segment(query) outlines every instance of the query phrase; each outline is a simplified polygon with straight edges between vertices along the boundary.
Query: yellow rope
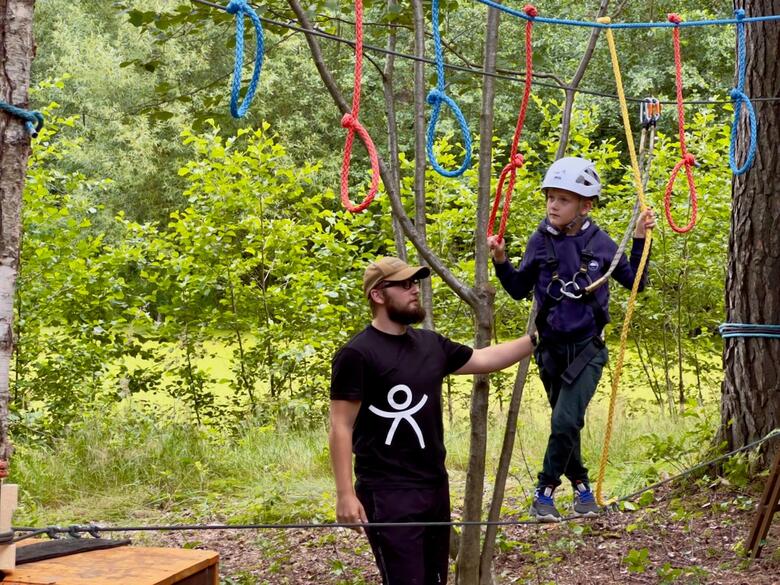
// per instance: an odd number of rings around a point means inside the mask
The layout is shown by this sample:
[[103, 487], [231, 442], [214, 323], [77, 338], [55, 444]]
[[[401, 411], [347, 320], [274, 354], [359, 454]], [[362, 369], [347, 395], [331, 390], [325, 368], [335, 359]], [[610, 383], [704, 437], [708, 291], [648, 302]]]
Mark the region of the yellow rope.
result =
[[[604, 439], [596, 489], [596, 498], [599, 505], [605, 505], [602, 494], [602, 486], [605, 474], [612, 432], [616, 398], [623, 365], [630, 323], [635, 307], [639, 284], [648, 259], [652, 240], [652, 230], [648, 230], [646, 236], [642, 254], [636, 276], [632, 286], [621, 333], [619, 351], [613, 375], [607, 425]], [[631, 122], [625, 97], [616, 48], [612, 29], [608, 28], [605, 31], [609, 47], [619, 100], [631, 162], [634, 180], [642, 212], [648, 208], [634, 145], [634, 141], [631, 129]], [[598, 18], [598, 22], [607, 24], [611, 22], [609, 17]]]

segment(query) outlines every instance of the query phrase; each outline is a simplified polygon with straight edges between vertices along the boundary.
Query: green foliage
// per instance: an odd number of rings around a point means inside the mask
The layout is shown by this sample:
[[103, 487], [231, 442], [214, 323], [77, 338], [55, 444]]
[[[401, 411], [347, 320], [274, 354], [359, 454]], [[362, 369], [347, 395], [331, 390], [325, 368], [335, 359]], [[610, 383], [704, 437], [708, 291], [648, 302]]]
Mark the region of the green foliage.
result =
[[631, 573], [644, 573], [647, 569], [650, 563], [649, 556], [649, 552], [647, 548], [643, 548], [641, 549], [630, 549], [623, 558], [623, 562]]

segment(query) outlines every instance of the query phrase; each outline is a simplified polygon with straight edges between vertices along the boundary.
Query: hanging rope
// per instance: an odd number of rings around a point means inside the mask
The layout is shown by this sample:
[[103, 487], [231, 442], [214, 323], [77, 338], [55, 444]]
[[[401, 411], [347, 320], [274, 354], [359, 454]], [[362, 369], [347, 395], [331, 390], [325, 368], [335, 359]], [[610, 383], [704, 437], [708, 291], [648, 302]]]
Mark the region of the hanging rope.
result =
[[[530, 95], [533, 72], [532, 34], [533, 20], [539, 13], [533, 5], [529, 4], [522, 9], [531, 19], [526, 22], [525, 35], [525, 78], [524, 91], [510, 152], [509, 162], [502, 171], [499, 177], [496, 193], [487, 228], [487, 235], [492, 236], [502, 192], [504, 192], [504, 200], [501, 219], [498, 232], [498, 241], [502, 240], [505, 232], [510, 210], [510, 204], [516, 181], [517, 170], [524, 165], [524, 157], [517, 152], [520, 138], [524, 124]], [[508, 180], [505, 193], [504, 184], [508, 176]]]
[[[341, 204], [349, 211], [353, 213], [359, 213], [368, 207], [374, 199], [379, 188], [379, 158], [374, 143], [366, 130], [358, 120], [358, 115], [360, 111], [360, 90], [363, 74], [363, 0], [355, 0], [355, 84], [352, 94], [352, 111], [345, 114], [341, 119], [341, 127], [347, 129], [347, 138], [344, 144], [344, 158], [341, 164]], [[356, 205], [349, 199], [349, 166], [352, 155], [352, 144], [355, 140], [355, 133], [359, 136], [368, 151], [368, 157], [371, 162], [371, 184], [365, 197], [361, 203]]]
[[[652, 163], [655, 144], [655, 133], [661, 110], [660, 100], [649, 96], [640, 105], [640, 122], [642, 129], [640, 136], [638, 163], [641, 170], [643, 193], [647, 189]], [[598, 288], [607, 282], [622, 258], [631, 235], [634, 231], [641, 207], [638, 196], [633, 209], [631, 218], [616, 252], [605, 274], [598, 278], [585, 288], [585, 294], [590, 294]]]
[[[254, 97], [259, 80], [264, 58], [264, 39], [261, 21], [253, 8], [244, 0], [230, 0], [225, 10], [230, 14], [236, 15], [235, 60], [231, 92], [230, 107], [231, 115], [235, 118], [240, 118], [245, 116]], [[249, 17], [253, 23], [256, 35], [256, 52], [254, 62], [254, 70], [243, 101], [239, 106], [239, 99], [241, 80], [241, 75], [244, 58], [244, 16]]]
[[[752, 166], [756, 154], [757, 142], [757, 119], [752, 103], [744, 92], [746, 65], [746, 34], [744, 21], [746, 12], [742, 9], [737, 9], [734, 14], [737, 20], [736, 31], [737, 37], [738, 75], [737, 86], [730, 93], [734, 106], [734, 116], [731, 129], [729, 153], [729, 162], [732, 172], [736, 175], [742, 175]], [[736, 158], [736, 148], [740, 114], [743, 104], [747, 111], [750, 130], [750, 138], [747, 155], [743, 166], [739, 167]]]
[[[692, 169], [696, 162], [694, 156], [687, 151], [685, 140], [685, 128], [682, 87], [682, 67], [680, 51], [680, 30], [679, 25], [683, 19], [678, 15], [673, 13], [668, 15], [668, 20], [677, 25], [673, 29], [673, 38], [675, 69], [679, 140], [682, 158], [674, 167], [666, 187], [664, 200], [666, 217], [669, 224], [676, 233], [687, 233], [695, 226], [697, 215], [697, 194]], [[683, 227], [678, 226], [673, 219], [671, 213], [671, 198], [675, 182], [679, 172], [684, 165], [688, 187], [691, 212], [689, 223]]]
[[724, 323], [719, 326], [719, 332], [724, 339], [742, 337], [754, 337], [763, 338], [780, 339], [780, 325], [766, 324], [727, 323]]
[[44, 124], [44, 117], [39, 111], [29, 111], [18, 107], [0, 100], [0, 110], [7, 112], [7, 113], [24, 121], [27, 132], [33, 137], [37, 137]]
[[[472, 152], [472, 143], [471, 134], [467, 122], [460, 109], [452, 98], [445, 93], [446, 85], [445, 80], [443, 50], [439, 28], [439, 0], [432, 0], [432, 28], [434, 43], [437, 78], [437, 87], [428, 93], [427, 102], [432, 106], [431, 115], [427, 131], [426, 151], [430, 163], [436, 172], [446, 177], [456, 177], [461, 175], [471, 166]], [[441, 110], [442, 104], [448, 106], [456, 118], [460, 127], [465, 155], [463, 162], [457, 170], [449, 171], [439, 165], [434, 152], [435, 132]]]
[[[596, 489], [596, 498], [599, 505], [605, 505], [602, 495], [602, 490], [613, 426], [616, 399], [623, 365], [631, 319], [635, 308], [639, 285], [648, 260], [652, 241], [652, 230], [648, 230], [646, 236], [642, 254], [629, 298], [620, 338], [620, 346], [613, 376], [608, 415]], [[641, 211], [645, 211], [648, 207], [645, 197], [644, 188], [634, 144], [629, 113], [625, 97], [613, 31], [607, 27], [606, 33], [620, 104], [621, 111], [631, 163], [634, 181]], [[601, 17], [597, 22], [609, 24], [610, 17]]]

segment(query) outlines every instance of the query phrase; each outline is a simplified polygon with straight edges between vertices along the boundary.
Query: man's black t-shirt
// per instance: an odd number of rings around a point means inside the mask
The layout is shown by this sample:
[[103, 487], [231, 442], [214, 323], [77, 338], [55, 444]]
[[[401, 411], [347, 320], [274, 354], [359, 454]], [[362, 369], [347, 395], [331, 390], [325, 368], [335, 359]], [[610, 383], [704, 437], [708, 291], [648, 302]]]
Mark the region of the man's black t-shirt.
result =
[[332, 400], [360, 400], [361, 404], [353, 431], [353, 451], [355, 455], [355, 472], [359, 485], [371, 488], [399, 488], [441, 485], [447, 478], [443, 432], [441, 394], [443, 378], [463, 366], [471, 357], [473, 350], [428, 330], [410, 328], [402, 335], [386, 334], [370, 325], [342, 348], [333, 358], [330, 396]]

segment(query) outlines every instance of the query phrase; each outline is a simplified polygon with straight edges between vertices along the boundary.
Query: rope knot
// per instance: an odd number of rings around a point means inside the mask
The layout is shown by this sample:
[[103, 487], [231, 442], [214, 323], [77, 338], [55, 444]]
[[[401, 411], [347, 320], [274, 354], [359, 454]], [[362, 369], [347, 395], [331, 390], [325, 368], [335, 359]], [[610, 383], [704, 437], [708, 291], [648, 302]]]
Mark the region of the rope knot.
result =
[[736, 9], [734, 13], [737, 20], [742, 20], [744, 19], [746, 14], [744, 9], [740, 8]]
[[344, 114], [341, 120], [341, 126], [346, 129], [354, 129], [357, 127], [358, 123], [357, 119], [353, 116], [351, 112], [349, 112]]
[[736, 88], [732, 88], [730, 91], [730, 97], [735, 101], [740, 101], [742, 98], [743, 94], [740, 90]]
[[514, 155], [511, 159], [510, 163], [511, 167], [516, 169], [522, 167], [524, 164], [524, 157], [520, 154], [519, 153]]
[[682, 18], [679, 14], [675, 13], [669, 13], [668, 16], [668, 21], [678, 25], [682, 22]]
[[695, 156], [689, 153], [687, 153], [683, 156], [683, 160], [686, 166], [694, 166], [696, 165], [696, 161]]
[[523, 11], [524, 12], [531, 18], [535, 18], [538, 16], [538, 12], [537, 8], [533, 5], [532, 4], [528, 4], [524, 6]]
[[445, 93], [439, 90], [434, 88], [428, 94], [426, 100], [428, 104], [433, 106], [439, 104], [441, 104], [445, 97]]
[[246, 6], [246, 0], [230, 0], [226, 8], [226, 12], [230, 14], [236, 14], [243, 10], [245, 10]]

